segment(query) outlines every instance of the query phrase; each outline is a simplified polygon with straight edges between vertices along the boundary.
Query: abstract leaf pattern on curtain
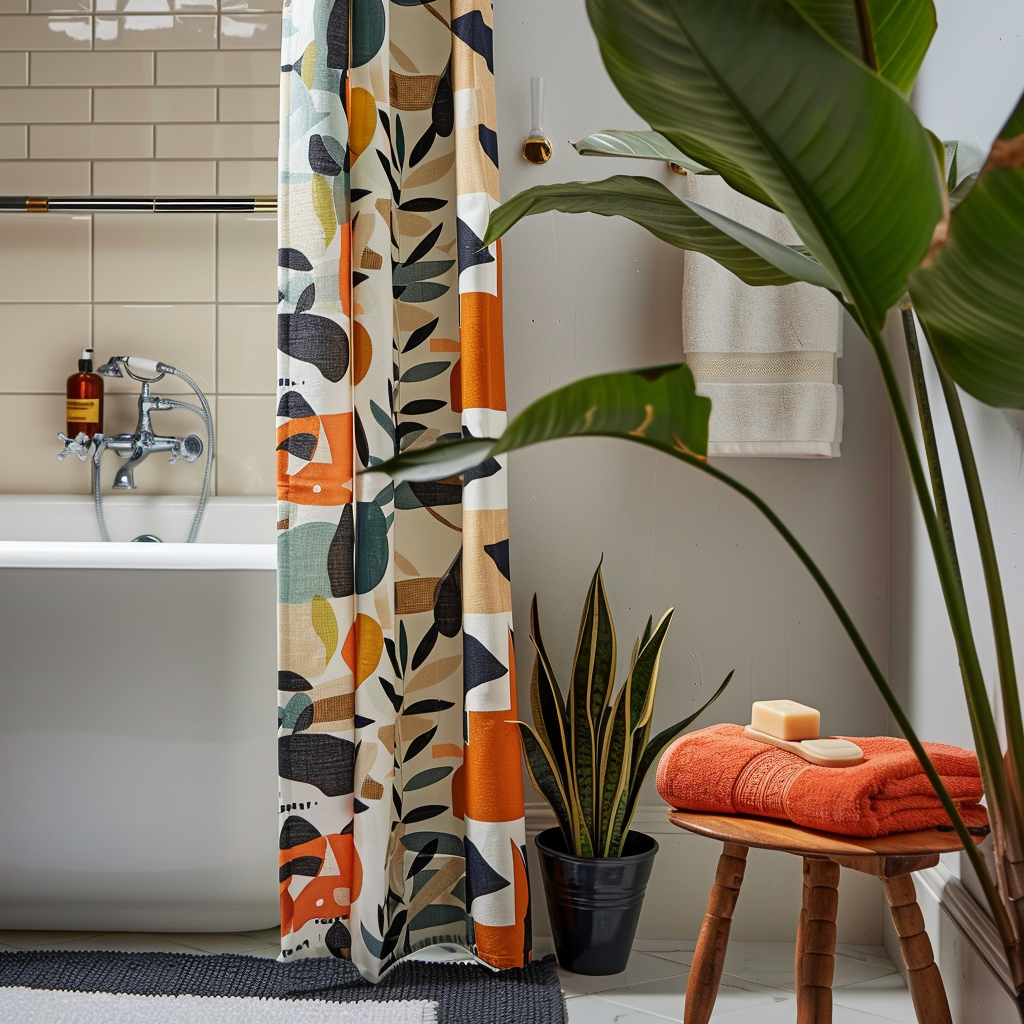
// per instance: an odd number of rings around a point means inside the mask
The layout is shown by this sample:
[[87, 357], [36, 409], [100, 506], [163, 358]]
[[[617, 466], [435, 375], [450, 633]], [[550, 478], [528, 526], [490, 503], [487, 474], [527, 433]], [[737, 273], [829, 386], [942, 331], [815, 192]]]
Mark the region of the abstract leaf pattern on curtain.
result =
[[459, 942], [496, 967], [521, 966], [529, 957], [531, 935], [512, 643], [505, 469], [494, 459], [460, 479], [397, 486], [371, 468], [398, 450], [426, 447], [463, 434], [498, 436], [505, 424], [499, 252], [480, 245], [498, 190], [490, 4], [483, 0], [285, 0], [282, 63], [278, 450], [280, 762], [282, 957], [348, 955], [373, 979], [408, 952], [439, 941]]

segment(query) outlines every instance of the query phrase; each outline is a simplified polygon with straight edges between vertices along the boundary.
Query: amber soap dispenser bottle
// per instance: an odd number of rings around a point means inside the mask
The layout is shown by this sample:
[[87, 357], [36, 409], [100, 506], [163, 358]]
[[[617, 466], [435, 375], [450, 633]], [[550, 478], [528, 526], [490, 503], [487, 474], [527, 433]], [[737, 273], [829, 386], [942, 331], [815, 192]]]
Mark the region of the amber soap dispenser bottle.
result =
[[93, 372], [93, 348], [84, 348], [78, 363], [79, 372], [71, 375], [67, 380], [66, 397], [66, 436], [73, 439], [80, 433], [84, 433], [90, 439], [96, 434], [102, 432], [103, 418], [103, 378]]

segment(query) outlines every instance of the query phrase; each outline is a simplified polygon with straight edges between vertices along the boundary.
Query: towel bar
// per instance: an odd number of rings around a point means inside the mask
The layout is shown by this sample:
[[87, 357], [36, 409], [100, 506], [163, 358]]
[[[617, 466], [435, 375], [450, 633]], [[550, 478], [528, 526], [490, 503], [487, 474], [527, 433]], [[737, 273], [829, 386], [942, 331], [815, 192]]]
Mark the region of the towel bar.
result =
[[123, 197], [85, 196], [57, 197], [25, 196], [0, 196], [0, 212], [45, 213], [97, 213], [120, 212], [167, 213], [225, 213], [238, 212], [277, 213], [277, 196]]

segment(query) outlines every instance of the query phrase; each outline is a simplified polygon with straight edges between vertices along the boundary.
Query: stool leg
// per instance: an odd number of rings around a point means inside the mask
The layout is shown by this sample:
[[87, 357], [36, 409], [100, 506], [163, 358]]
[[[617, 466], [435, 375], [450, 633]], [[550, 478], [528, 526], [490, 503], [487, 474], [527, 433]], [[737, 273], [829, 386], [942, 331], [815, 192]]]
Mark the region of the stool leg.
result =
[[802, 897], [800, 914], [798, 920], [794, 971], [795, 975], [795, 988], [798, 993], [802, 986], [802, 961], [805, 931], [806, 927], [809, 879], [809, 861], [805, 858], [803, 862]]
[[732, 917], [743, 878], [748, 847], [726, 842], [719, 860], [714, 883], [689, 974], [684, 1009], [684, 1024], [708, 1024], [713, 1011], [723, 967]]
[[889, 879], [883, 878], [882, 883], [890, 908], [904, 960], [908, 969], [909, 986], [918, 1021], [922, 1024], [951, 1024], [951, 1016], [940, 972], [934, 961], [932, 947], [924, 926], [923, 916], [917, 903], [915, 886], [911, 874], [902, 874]]
[[838, 899], [839, 865], [829, 860], [805, 858], [803, 900], [797, 950], [797, 1024], [832, 1024], [832, 990]]

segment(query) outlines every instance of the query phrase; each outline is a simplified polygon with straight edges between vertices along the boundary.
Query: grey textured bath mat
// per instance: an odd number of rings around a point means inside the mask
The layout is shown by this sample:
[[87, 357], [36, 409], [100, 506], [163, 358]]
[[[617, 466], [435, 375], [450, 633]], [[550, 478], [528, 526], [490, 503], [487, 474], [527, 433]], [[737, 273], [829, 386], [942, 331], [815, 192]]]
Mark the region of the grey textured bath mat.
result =
[[525, 968], [494, 972], [476, 965], [412, 962], [397, 965], [377, 986], [366, 983], [348, 960], [310, 958], [284, 964], [264, 958], [233, 954], [208, 955], [44, 950], [0, 953], [0, 1020], [31, 1024], [181, 1024], [189, 1020], [223, 1024], [403, 1024], [565, 1024], [566, 1016], [554, 959], [550, 956]]

